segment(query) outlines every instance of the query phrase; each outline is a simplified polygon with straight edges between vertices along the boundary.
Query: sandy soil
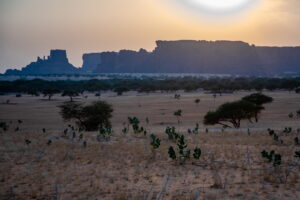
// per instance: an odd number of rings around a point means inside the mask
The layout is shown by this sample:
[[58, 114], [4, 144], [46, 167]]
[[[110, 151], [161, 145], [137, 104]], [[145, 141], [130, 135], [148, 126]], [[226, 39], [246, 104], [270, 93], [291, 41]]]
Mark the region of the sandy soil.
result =
[[[240, 130], [226, 129], [223, 133], [220, 126], [207, 127], [202, 124], [203, 117], [208, 110], [214, 109], [224, 102], [236, 100], [250, 93], [241, 92], [219, 96], [214, 99], [211, 94], [197, 93], [186, 93], [180, 92], [181, 96], [180, 100], [174, 99], [174, 93], [154, 93], [148, 94], [126, 93], [122, 96], [117, 96], [113, 93], [103, 93], [101, 97], [96, 97], [92, 94], [86, 94], [89, 98], [77, 97], [75, 101], [88, 103], [99, 99], [104, 100], [113, 105], [114, 111], [112, 121], [114, 133], [109, 141], [97, 142], [96, 137], [97, 132], [85, 132], [83, 140], [63, 137], [63, 130], [71, 123], [62, 121], [58, 106], [69, 99], [56, 94], [50, 102], [40, 97], [34, 97], [23, 95], [20, 99], [12, 95], [0, 96], [0, 120], [8, 123], [10, 127], [8, 132], [0, 131], [0, 199], [143, 199], [252, 199], [300, 199], [300, 161], [293, 157], [295, 150], [300, 151], [300, 146], [294, 145], [293, 138], [300, 135], [297, 131], [300, 126], [300, 118], [289, 118], [288, 114], [300, 109], [300, 95], [282, 91], [265, 93], [274, 98], [274, 102], [265, 106], [258, 123], [252, 124], [244, 121]], [[197, 146], [201, 148], [202, 155], [199, 161], [193, 159], [187, 160], [185, 164], [181, 165], [168, 158], [168, 147], [177, 145], [164, 134], [165, 126], [175, 126], [178, 132], [185, 135], [188, 146], [191, 150]], [[127, 121], [128, 116], [137, 116], [149, 133], [154, 133], [162, 140], [161, 145], [154, 156], [151, 149], [149, 136], [135, 135], [131, 130], [126, 134], [122, 134], [123, 123]], [[274, 150], [282, 155], [282, 166], [276, 169], [262, 159], [260, 153], [264, 149], [269, 151]], [[276, 144], [266, 131], [267, 128], [276, 129], [284, 144]], [[200, 134], [187, 134], [187, 128], [194, 128], [197, 122], [200, 126]], [[177, 124], [177, 119], [172, 113], [179, 109], [183, 109], [181, 124]], [[284, 127], [292, 127], [294, 132], [287, 134], [281, 133]], [[198, 105], [193, 101], [197, 98], [202, 99]], [[25, 142], [26, 138], [32, 142], [28, 146]], [[83, 147], [83, 141], [87, 141], [87, 147]], [[47, 145], [48, 140], [52, 141], [52, 145]], [[149, 124], [144, 120], [149, 117]], [[251, 134], [246, 133], [249, 127]], [[5, 103], [9, 98], [10, 104]], [[22, 120], [21, 125], [16, 121]], [[44, 134], [43, 128], [47, 129]]]

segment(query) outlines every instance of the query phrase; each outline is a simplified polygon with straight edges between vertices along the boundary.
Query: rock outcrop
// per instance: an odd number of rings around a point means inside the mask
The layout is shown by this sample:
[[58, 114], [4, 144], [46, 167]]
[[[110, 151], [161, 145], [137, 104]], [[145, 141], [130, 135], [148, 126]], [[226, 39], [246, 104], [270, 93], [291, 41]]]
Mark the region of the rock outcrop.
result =
[[251, 45], [247, 43], [239, 41], [205, 41], [182, 40], [178, 41], [157, 41], [155, 49], [151, 52], [141, 49], [138, 51], [126, 50], [122, 50], [118, 52], [107, 52], [83, 54], [83, 65], [81, 69], [76, 68], [68, 62], [67, 56], [65, 50], [51, 50], [50, 56], [42, 59], [38, 57], [37, 61], [31, 63], [20, 70], [7, 70], [5, 74], [13, 75], [66, 74], [84, 73], [88, 74], [95, 73], [200, 73], [219, 74], [242, 75], [281, 75], [285, 73], [294, 74], [300, 74], [300, 47], [262, 47]]
[[282, 74], [287, 72], [292, 73], [300, 73], [300, 47], [259, 47], [240, 41], [202, 41], [184, 40], [180, 41], [156, 41], [157, 46], [152, 53], [144, 50], [137, 51], [122, 50], [119, 52], [105, 52], [92, 55], [98, 57], [94, 60], [86, 55], [85, 59], [83, 60], [84, 66], [95, 69], [93, 72], [100, 73], [188, 73], [202, 73], [221, 74], [244, 75], [273, 75]]
[[38, 57], [36, 61], [31, 63], [25, 67], [20, 70], [7, 70], [5, 74], [10, 75], [30, 75], [51, 74], [74, 74], [79, 72], [79, 69], [70, 64], [68, 60], [67, 55], [65, 50], [51, 50], [50, 52], [50, 56], [42, 58]]

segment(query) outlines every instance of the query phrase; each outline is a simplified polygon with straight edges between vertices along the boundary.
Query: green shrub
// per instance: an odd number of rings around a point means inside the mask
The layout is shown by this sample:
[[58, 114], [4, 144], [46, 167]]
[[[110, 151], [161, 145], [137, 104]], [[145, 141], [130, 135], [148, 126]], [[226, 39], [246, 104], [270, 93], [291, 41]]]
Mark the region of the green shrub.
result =
[[94, 102], [90, 105], [84, 106], [78, 103], [69, 102], [59, 106], [61, 110], [60, 111], [61, 116], [62, 114], [63, 119], [68, 121], [72, 120], [76, 120], [75, 121], [79, 127], [87, 131], [94, 131], [101, 127], [109, 127], [111, 126], [110, 119], [112, 117], [112, 113], [113, 111], [112, 106], [104, 101], [98, 101]]

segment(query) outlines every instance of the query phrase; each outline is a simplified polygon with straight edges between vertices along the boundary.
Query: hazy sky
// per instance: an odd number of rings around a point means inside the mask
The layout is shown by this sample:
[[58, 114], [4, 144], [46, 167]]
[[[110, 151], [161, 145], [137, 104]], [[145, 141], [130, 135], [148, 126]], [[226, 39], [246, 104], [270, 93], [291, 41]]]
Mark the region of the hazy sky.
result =
[[[300, 46], [300, 0], [215, 0], [216, 5], [203, 5], [211, 0], [74, 0], [0, 0], [0, 73], [9, 68], [20, 68], [35, 60], [37, 56], [49, 55], [49, 49], [67, 49], [70, 62], [77, 66], [81, 66], [82, 62], [81, 57], [83, 53], [111, 50], [130, 49], [137, 50], [141, 47], [151, 51], [155, 46], [155, 40], [173, 40], [184, 39], [207, 40], [241, 40], [257, 45]], [[228, 9], [235, 1], [248, 2], [236, 9], [222, 10], [224, 6]], [[222, 5], [216, 1], [228, 1]], [[212, 8], [207, 6], [213, 6], [217, 9]]]

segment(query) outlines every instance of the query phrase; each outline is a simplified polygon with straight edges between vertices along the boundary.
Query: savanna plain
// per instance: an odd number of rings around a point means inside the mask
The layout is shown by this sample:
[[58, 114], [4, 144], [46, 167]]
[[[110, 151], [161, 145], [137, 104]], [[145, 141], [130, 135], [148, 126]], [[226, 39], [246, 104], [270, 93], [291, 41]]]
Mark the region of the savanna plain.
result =
[[[127, 92], [120, 96], [112, 92], [103, 92], [99, 98], [90, 92], [73, 99], [77, 102], [88, 104], [97, 100], [103, 100], [111, 104], [114, 110], [111, 121], [113, 132], [108, 140], [98, 141], [97, 136], [98, 132], [88, 132], [75, 130], [75, 136], [70, 127], [77, 127], [73, 122], [65, 122], [61, 117], [59, 106], [70, 99], [56, 94], [50, 101], [46, 98], [24, 95], [17, 97], [13, 94], [0, 96], [0, 120], [10, 125], [7, 131], [0, 130], [0, 199], [57, 199], [61, 200], [88, 199], [98, 200], [107, 199], [142, 199], [146, 200], [159, 199], [198, 200], [229, 199], [241, 199], [245, 200], [264, 199], [276, 200], [283, 199], [300, 199], [300, 159], [295, 157], [294, 153], [300, 150], [300, 146], [294, 143], [294, 138], [300, 136], [300, 118], [295, 112], [300, 109], [300, 95], [294, 92], [282, 91], [263, 92], [267, 95], [273, 97], [273, 102], [265, 105], [257, 124], [244, 120], [239, 129], [224, 128], [220, 125], [208, 126], [203, 125], [203, 117], [210, 110], [214, 110], [223, 103], [237, 100], [251, 93], [242, 91], [214, 96], [201, 91], [188, 93], [180, 91], [180, 98], [174, 98], [175, 93], [151, 93], [147, 94], [131, 92]], [[172, 160], [167, 153], [170, 146], [176, 147], [176, 142], [169, 139], [165, 132], [166, 127], [176, 127], [176, 132], [184, 135], [189, 149], [201, 148], [201, 156], [199, 160], [191, 158], [182, 163]], [[273, 150], [281, 155], [281, 165], [275, 167], [260, 155], [263, 150], [269, 151]], [[137, 117], [148, 134], [136, 134], [128, 124], [128, 117]], [[151, 132], [161, 139], [159, 148], [153, 150], [150, 136]], [[280, 138], [280, 142], [274, 140], [266, 129], [273, 129]], [[183, 110], [181, 117], [174, 116], [174, 112], [179, 109]], [[194, 128], [199, 124], [197, 132], [187, 131]], [[127, 132], [122, 131], [125, 127], [129, 127]], [[288, 126], [291, 131], [284, 131]], [[195, 104], [195, 99], [201, 100]]]

